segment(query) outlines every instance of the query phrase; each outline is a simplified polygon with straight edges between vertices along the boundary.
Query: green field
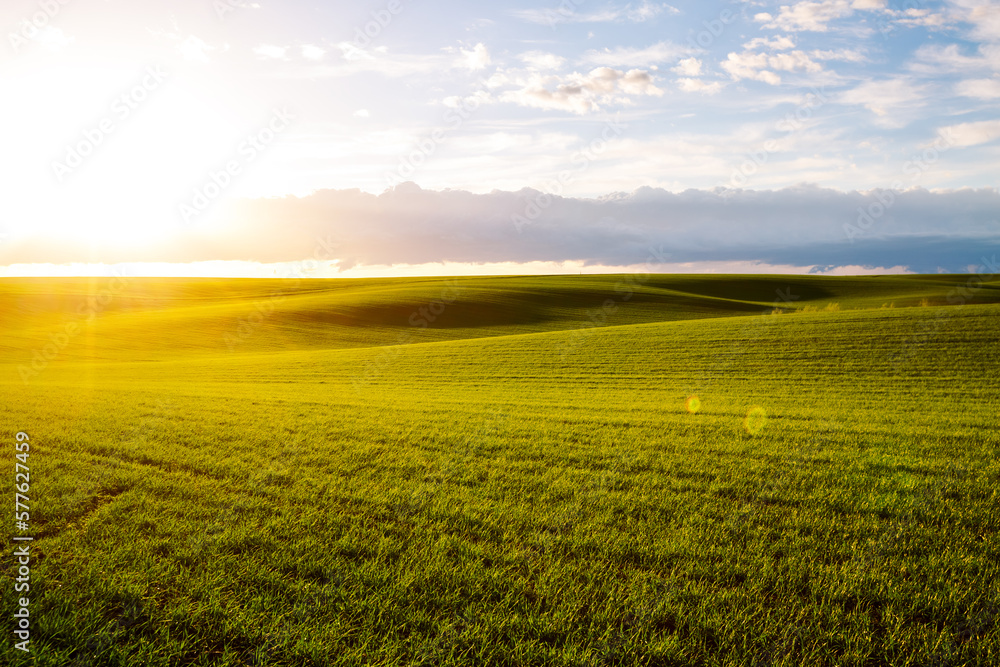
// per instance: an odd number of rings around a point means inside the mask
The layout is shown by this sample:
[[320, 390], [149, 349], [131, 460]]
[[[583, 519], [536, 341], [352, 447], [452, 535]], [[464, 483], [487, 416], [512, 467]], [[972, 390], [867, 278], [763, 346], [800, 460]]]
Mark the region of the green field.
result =
[[30, 654], [14, 649], [17, 602], [14, 516], [5, 525], [0, 601], [5, 627], [0, 663], [14, 665], [909, 665], [930, 667], [1000, 664], [1000, 465], [997, 460], [1000, 395], [1000, 279], [965, 276], [866, 277], [622, 275], [344, 280], [0, 279], [0, 384], [8, 508], [14, 509], [15, 432], [30, 437]]

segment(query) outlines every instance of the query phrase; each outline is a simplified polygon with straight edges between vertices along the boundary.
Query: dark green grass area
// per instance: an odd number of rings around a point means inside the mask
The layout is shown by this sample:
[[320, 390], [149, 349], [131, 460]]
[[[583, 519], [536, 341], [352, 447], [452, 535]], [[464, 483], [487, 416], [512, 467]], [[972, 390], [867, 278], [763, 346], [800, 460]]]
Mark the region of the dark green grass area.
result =
[[[649, 276], [635, 300], [612, 296], [623, 277], [581, 277], [468, 279], [468, 291], [442, 312], [467, 327], [411, 327], [409, 314], [437, 299], [446, 280], [304, 283], [233, 349], [204, 339], [229, 330], [272, 285], [250, 281], [149, 281], [144, 295], [160, 304], [107, 309], [25, 382], [18, 370], [73, 300], [87, 297], [80, 285], [18, 281], [3, 282], [11, 333], [1, 367], [4, 455], [13, 471], [15, 431], [31, 434], [32, 560], [32, 656], [18, 654], [7, 632], [0, 663], [47, 665], [609, 665], [1000, 665], [1000, 466], [997, 462], [1000, 352], [994, 289], [959, 277], [853, 278]], [[522, 302], [533, 302], [544, 316], [532, 322], [480, 319]], [[3, 615], [12, 631], [14, 560], [0, 561]], [[370, 326], [328, 322], [336, 308], [379, 314]], [[134, 326], [130, 348], [108, 343]], [[612, 299], [603, 323], [588, 316]], [[696, 414], [684, 409], [693, 394], [702, 402]]]
[[868, 309], [1000, 302], [1000, 280], [970, 283], [970, 276], [910, 276], [859, 278], [792, 276], [688, 276], [631, 274], [627, 275], [339, 280], [178, 280], [141, 278], [41, 279], [5, 279], [0, 290], [0, 307], [5, 329], [0, 351], [3, 361], [26, 363], [56, 337], [67, 334], [70, 344], [58, 346], [57, 359], [146, 360], [195, 355], [378, 346], [617, 325], [754, 314], [767, 307], [783, 310]]

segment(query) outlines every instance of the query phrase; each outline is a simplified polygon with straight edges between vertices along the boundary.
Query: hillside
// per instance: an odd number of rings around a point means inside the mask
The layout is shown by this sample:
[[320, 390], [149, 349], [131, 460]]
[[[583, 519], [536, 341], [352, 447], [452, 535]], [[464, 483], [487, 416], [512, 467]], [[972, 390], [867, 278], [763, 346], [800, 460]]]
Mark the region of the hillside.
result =
[[768, 310], [904, 308], [918, 305], [943, 306], [956, 302], [991, 303], [1000, 301], [1000, 280], [969, 285], [969, 276], [922, 276], [847, 278], [796, 276], [735, 276], [613, 275], [609, 276], [576, 276], [341, 280], [89, 279], [8, 279], [0, 281], [0, 303], [5, 335], [0, 344], [0, 363], [23, 363], [51, 342], [46, 361], [160, 359], [195, 354], [238, 353], [375, 346], [677, 320], [752, 315]]
[[[94, 665], [545, 664], [807, 665], [990, 664], [1000, 661], [1000, 532], [997, 412], [997, 302], [937, 306], [962, 279], [935, 277], [865, 279], [663, 277], [599, 326], [583, 326], [588, 308], [613, 294], [616, 277], [508, 279], [466, 279], [464, 300], [446, 306], [461, 328], [411, 328], [401, 316], [437, 297], [446, 281], [396, 281], [309, 287], [289, 296], [236, 350], [212, 338], [274, 287], [249, 281], [151, 281], [96, 319], [95, 327], [24, 383], [18, 361], [83, 293], [76, 282], [5, 285], [5, 314], [17, 302], [23, 324], [4, 352], [2, 422], [9, 442], [21, 430], [31, 437], [33, 651], [36, 665]], [[333, 320], [335, 313], [373, 318], [393, 312], [378, 326]], [[495, 319], [523, 306], [533, 308], [533, 322]], [[770, 292], [802, 296], [776, 315]], [[393, 337], [413, 329], [429, 334], [392, 346]], [[13, 588], [3, 587], [0, 603], [14, 609]], [[973, 292], [981, 302], [996, 294], [994, 286]], [[8, 559], [0, 571], [12, 578], [16, 564]]]

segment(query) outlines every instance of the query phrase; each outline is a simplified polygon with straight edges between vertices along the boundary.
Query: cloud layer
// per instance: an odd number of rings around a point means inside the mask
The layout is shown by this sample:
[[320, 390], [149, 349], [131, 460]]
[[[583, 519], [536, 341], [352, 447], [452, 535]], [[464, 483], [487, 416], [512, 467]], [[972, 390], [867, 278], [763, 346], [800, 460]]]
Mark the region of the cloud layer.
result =
[[934, 192], [923, 189], [844, 192], [807, 185], [772, 191], [728, 190], [689, 190], [678, 194], [651, 187], [592, 199], [562, 197], [528, 189], [477, 194], [456, 190], [430, 191], [408, 182], [377, 196], [357, 190], [324, 190], [308, 196], [241, 201], [229, 211], [230, 227], [215, 234], [195, 229], [175, 243], [144, 251], [91, 250], [24, 237], [0, 246], [0, 262], [89, 262], [242, 260], [266, 263], [295, 261], [313, 257], [336, 259], [342, 269], [376, 265], [414, 265], [430, 263], [555, 262], [578, 261], [586, 265], [631, 267], [645, 262], [655, 249], [665, 263], [754, 261], [775, 265], [805, 266], [828, 270], [838, 267], [907, 267], [915, 272], [964, 271], [1000, 250], [1000, 192], [992, 188]]

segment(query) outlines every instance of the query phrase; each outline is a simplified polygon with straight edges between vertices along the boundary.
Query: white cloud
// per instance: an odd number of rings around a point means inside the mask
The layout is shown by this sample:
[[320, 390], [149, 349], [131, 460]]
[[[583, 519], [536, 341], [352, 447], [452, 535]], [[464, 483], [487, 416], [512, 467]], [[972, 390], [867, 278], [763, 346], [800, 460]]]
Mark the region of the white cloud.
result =
[[715, 94], [721, 90], [723, 86], [721, 82], [714, 82], [708, 83], [700, 79], [694, 78], [681, 78], [676, 81], [680, 89], [685, 92], [698, 92], [711, 95]]
[[915, 84], [912, 80], [903, 78], [884, 80], [869, 80], [852, 89], [841, 94], [839, 98], [840, 102], [846, 104], [859, 104], [881, 117], [886, 117], [895, 112], [916, 106], [922, 106], [925, 102], [925, 96], [926, 88]]
[[322, 60], [326, 52], [323, 48], [310, 44], [301, 46], [301, 55], [308, 60]]
[[353, 114], [354, 117], [361, 118], [370, 118], [370, 112], [366, 109], [357, 109]]
[[613, 22], [619, 18], [620, 14], [615, 11], [601, 11], [588, 14], [583, 14], [561, 7], [555, 8], [512, 10], [510, 15], [523, 21], [541, 25], [554, 26], [565, 23], [584, 23]]
[[649, 21], [663, 14], [678, 14], [679, 10], [671, 5], [644, 1], [634, 6], [630, 3], [625, 5], [587, 12], [579, 12], [563, 3], [553, 8], [512, 10], [509, 14], [523, 21], [543, 25], [553, 26], [566, 23], [612, 23], [628, 21], [638, 23]]
[[472, 71], [484, 69], [491, 63], [491, 57], [486, 46], [482, 43], [478, 43], [470, 50], [461, 50], [460, 65]]
[[532, 69], [543, 71], [548, 70], [556, 70], [562, 67], [565, 63], [565, 59], [554, 54], [541, 51], [531, 51], [520, 54], [518, 58]]
[[583, 54], [581, 62], [587, 64], [603, 65], [615, 67], [647, 67], [659, 63], [673, 61], [679, 57], [688, 53], [690, 49], [672, 43], [668, 41], [662, 41], [647, 47], [641, 48], [619, 47], [614, 49], [590, 50]]
[[995, 99], [1000, 98], [1000, 79], [996, 78], [990, 79], [972, 79], [959, 82], [955, 87], [955, 93], [961, 96], [982, 99]]
[[726, 60], [721, 62], [720, 66], [736, 81], [743, 79], [757, 80], [774, 85], [780, 84], [781, 80], [779, 76], [772, 72], [765, 69], [768, 65], [768, 54], [758, 54], [747, 52], [741, 54], [730, 52]]
[[386, 47], [380, 46], [373, 49], [362, 49], [352, 42], [341, 42], [336, 45], [341, 51], [344, 62], [333, 65], [313, 67], [303, 73], [304, 76], [348, 76], [364, 72], [371, 72], [394, 78], [449, 70], [456, 65], [454, 56], [441, 54], [398, 54], [390, 52]]
[[607, 68], [599, 68], [606, 71], [606, 75], [617, 78], [618, 84], [621, 90], [628, 94], [651, 96], [660, 96], [664, 92], [653, 84], [652, 78], [648, 72], [637, 69], [627, 71], [623, 76], [621, 72]]
[[253, 52], [259, 57], [269, 59], [286, 60], [288, 48], [269, 44], [261, 44], [253, 48]]
[[806, 54], [802, 51], [796, 50], [797, 51], [785, 52], [768, 56], [768, 64], [773, 69], [784, 71], [790, 71], [802, 70], [808, 72], [817, 72], [822, 70], [822, 66], [815, 62]]
[[781, 79], [773, 70], [793, 72], [799, 70], [809, 72], [817, 72], [822, 71], [822, 67], [801, 50], [786, 52], [781, 52], [773, 54], [746, 52], [740, 53], [730, 52], [726, 60], [721, 62], [720, 66], [735, 80], [747, 79], [760, 81], [773, 85], [780, 85]]
[[664, 92], [656, 87], [648, 72], [636, 69], [625, 72], [608, 67], [599, 67], [586, 74], [574, 73], [562, 80], [535, 74], [522, 82], [520, 89], [504, 92], [500, 99], [523, 106], [549, 110], [561, 110], [581, 114], [599, 110], [604, 105], [615, 103], [626, 104], [630, 101], [621, 95], [658, 96]]
[[915, 62], [910, 65], [910, 69], [916, 72], [931, 74], [936, 73], [951, 74], [964, 71], [993, 70], [1000, 70], [1000, 45], [988, 44], [980, 44], [977, 55], [966, 55], [958, 44], [946, 45], [923, 45], [914, 54]]
[[755, 38], [743, 44], [743, 49], [752, 50], [759, 48], [764, 48], [776, 50], [785, 50], [794, 48], [796, 46], [795, 42], [786, 36], [778, 36], [772, 39], [761, 37]]
[[892, 23], [908, 27], [940, 27], [948, 23], [948, 18], [943, 14], [937, 13], [933, 13], [928, 9], [910, 8], [901, 12], [897, 12], [893, 14], [896, 18]]
[[966, 22], [972, 25], [971, 37], [975, 39], [990, 42], [1000, 42], [1000, 7], [995, 0], [950, 0], [953, 15], [959, 20]]
[[696, 58], [691, 57], [680, 61], [677, 66], [671, 70], [686, 77], [696, 77], [702, 75], [702, 61]]
[[578, 87], [561, 85], [554, 90], [550, 90], [541, 85], [533, 85], [514, 91], [509, 91], [503, 94], [501, 99], [524, 107], [535, 108], [546, 110], [561, 110], [579, 114], [584, 114], [596, 110], [600, 107]]
[[861, 62], [866, 62], [867, 58], [865, 54], [857, 50], [849, 49], [838, 49], [836, 50], [814, 50], [809, 52], [810, 57], [819, 60], [828, 60], [860, 63]]
[[755, 16], [756, 21], [764, 22], [764, 28], [781, 29], [791, 31], [810, 31], [825, 32], [829, 21], [849, 15], [852, 11], [849, 3], [845, 0], [821, 0], [817, 2], [799, 2], [793, 5], [782, 5], [778, 17], [766, 13]]
[[1000, 139], [1000, 119], [965, 123], [943, 127], [938, 132], [939, 136], [945, 139], [949, 145], [959, 147], [966, 147], [990, 142]]
[[886, 7], [886, 0], [818, 0], [797, 2], [791, 5], [782, 5], [777, 18], [769, 13], [759, 13], [754, 16], [754, 20], [764, 24], [764, 28], [779, 29], [793, 32], [802, 31], [826, 32], [831, 21], [849, 16], [856, 10], [878, 10]]
[[680, 14], [679, 10], [671, 5], [652, 3], [647, 0], [644, 0], [640, 5], [634, 8], [630, 5], [626, 6], [625, 13], [626, 17], [631, 21], [636, 22], [644, 22], [652, 19], [662, 14]]

